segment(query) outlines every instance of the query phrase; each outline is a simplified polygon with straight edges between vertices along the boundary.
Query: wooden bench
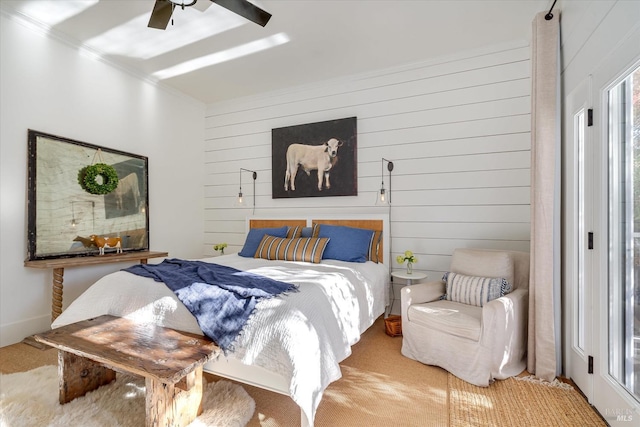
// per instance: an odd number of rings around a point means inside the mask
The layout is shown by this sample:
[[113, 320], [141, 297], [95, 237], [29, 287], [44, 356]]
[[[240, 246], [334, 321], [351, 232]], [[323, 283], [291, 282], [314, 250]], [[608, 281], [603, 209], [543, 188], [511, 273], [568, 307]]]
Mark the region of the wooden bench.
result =
[[105, 315], [95, 318], [68, 325], [34, 336], [35, 340], [58, 349], [60, 387], [59, 392], [59, 402], [64, 404], [97, 388], [115, 380], [116, 371], [144, 377], [146, 386], [146, 427], [185, 426], [190, 423], [202, 412], [203, 364], [220, 353], [220, 349], [206, 337], [148, 324], [138, 324], [124, 318]]

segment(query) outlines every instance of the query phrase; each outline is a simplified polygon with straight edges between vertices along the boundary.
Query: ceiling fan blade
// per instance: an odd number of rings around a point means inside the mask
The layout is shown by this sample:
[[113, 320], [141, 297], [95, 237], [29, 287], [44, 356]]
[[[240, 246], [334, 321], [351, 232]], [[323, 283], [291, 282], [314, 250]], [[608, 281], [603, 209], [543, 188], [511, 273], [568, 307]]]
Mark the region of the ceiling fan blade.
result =
[[156, 0], [154, 6], [148, 25], [148, 27], [153, 28], [165, 30], [167, 26], [172, 15], [173, 9], [175, 5], [171, 1], [167, 0]]
[[210, 0], [213, 2], [255, 23], [264, 27], [270, 19], [272, 15], [250, 2], [246, 0]]

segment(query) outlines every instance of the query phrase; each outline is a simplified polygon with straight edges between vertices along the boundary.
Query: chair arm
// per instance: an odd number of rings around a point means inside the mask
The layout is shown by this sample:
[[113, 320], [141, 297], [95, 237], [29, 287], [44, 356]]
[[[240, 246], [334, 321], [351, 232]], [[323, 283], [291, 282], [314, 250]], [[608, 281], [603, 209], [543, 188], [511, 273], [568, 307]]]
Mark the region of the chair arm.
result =
[[490, 308], [493, 310], [504, 310], [511, 306], [516, 310], [522, 304], [527, 301], [528, 295], [528, 291], [524, 289], [515, 289], [514, 291], [494, 300], [488, 302], [485, 308]]
[[523, 289], [517, 289], [512, 292], [504, 296], [491, 301], [484, 306], [483, 313], [483, 321], [487, 321], [493, 318], [505, 319], [526, 319], [528, 312], [528, 291]]
[[509, 347], [512, 351], [519, 352], [524, 352], [526, 348], [526, 343], [528, 316], [528, 291], [524, 289], [517, 289], [512, 292], [502, 297], [491, 301], [484, 306], [482, 314], [483, 334], [488, 333], [488, 337], [482, 337], [481, 340], [487, 343], [487, 339], [494, 343], [490, 345], [492, 351], [503, 352]]
[[442, 281], [434, 281], [430, 282], [422, 283], [406, 286], [401, 289], [401, 314], [404, 322], [408, 319], [407, 315], [409, 306], [413, 304], [418, 304], [438, 300], [445, 292], [445, 283]]

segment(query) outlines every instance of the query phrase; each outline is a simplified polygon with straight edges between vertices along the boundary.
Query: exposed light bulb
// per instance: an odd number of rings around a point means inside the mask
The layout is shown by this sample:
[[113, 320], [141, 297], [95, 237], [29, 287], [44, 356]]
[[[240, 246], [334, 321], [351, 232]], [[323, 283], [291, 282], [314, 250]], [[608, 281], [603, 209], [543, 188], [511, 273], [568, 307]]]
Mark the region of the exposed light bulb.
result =
[[74, 229], [75, 228], [77, 224], [75, 219], [74, 217], [71, 221], [71, 225]]
[[386, 193], [384, 188], [381, 188], [380, 193], [380, 197], [379, 195], [380, 201], [380, 202], [385, 203], [386, 201]]

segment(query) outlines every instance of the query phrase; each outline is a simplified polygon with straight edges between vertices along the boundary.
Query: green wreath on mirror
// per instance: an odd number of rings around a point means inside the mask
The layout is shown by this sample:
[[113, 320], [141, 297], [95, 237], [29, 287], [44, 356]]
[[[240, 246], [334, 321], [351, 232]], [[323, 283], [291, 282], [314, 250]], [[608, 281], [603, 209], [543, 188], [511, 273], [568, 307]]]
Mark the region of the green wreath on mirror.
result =
[[[97, 164], [87, 166], [81, 169], [78, 173], [78, 182], [83, 189], [90, 194], [103, 195], [108, 194], [115, 190], [119, 183], [119, 179], [116, 170], [111, 166], [104, 163], [95, 163]], [[102, 184], [96, 179], [101, 176]]]

